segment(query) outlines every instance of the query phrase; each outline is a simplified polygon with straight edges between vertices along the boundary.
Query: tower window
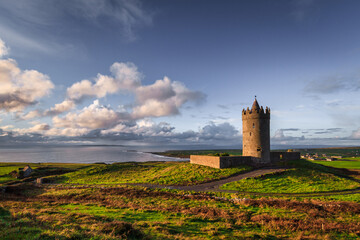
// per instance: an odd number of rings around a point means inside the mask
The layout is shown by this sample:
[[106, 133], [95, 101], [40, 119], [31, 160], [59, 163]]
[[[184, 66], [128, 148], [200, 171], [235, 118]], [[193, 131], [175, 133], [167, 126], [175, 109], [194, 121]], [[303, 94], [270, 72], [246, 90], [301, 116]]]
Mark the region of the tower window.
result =
[[255, 128], [255, 123], [253, 123], [253, 128]]
[[251, 137], [251, 133], [250, 131], [250, 135]]
[[259, 147], [258, 146], [257, 151], [261, 151], [261, 148]]

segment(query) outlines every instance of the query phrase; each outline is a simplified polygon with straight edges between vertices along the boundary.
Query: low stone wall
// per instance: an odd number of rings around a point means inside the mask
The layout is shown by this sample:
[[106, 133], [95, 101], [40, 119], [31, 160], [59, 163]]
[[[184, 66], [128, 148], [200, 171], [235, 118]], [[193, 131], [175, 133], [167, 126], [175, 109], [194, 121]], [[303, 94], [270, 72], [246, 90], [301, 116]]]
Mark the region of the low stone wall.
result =
[[220, 157], [216, 156], [212, 156], [198, 155], [190, 155], [190, 163], [195, 164], [207, 166], [215, 168], [220, 168]]
[[257, 166], [261, 163], [261, 159], [253, 157], [247, 156], [224, 156], [222, 157], [216, 156], [194, 155], [190, 155], [190, 163], [202, 165], [220, 169], [234, 167], [245, 164], [248, 165], [253, 166]]
[[[221, 157], [217, 156], [195, 155], [190, 155], [190, 163], [195, 164], [207, 166], [220, 169], [234, 167], [245, 164], [255, 167], [259, 167], [268, 165], [270, 164], [266, 162], [262, 162], [261, 158], [259, 158], [248, 156], [223, 156]], [[300, 159], [300, 152], [271, 152], [270, 154], [271, 158], [271, 162], [274, 163], [281, 161], [298, 160]]]

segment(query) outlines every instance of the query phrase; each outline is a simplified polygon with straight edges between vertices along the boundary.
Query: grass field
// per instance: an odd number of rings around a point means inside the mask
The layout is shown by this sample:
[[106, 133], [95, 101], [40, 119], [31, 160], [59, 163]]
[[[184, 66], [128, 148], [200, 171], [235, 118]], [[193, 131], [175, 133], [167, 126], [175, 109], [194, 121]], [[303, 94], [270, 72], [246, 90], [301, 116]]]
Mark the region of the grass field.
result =
[[[52, 175], [58, 171], [58, 182], [67, 184], [37, 186], [30, 183], [17, 184], [8, 186], [6, 192], [0, 195], [0, 239], [139, 239], [296, 239], [360, 239], [360, 193], [348, 195], [329, 194], [322, 196], [311, 197], [291, 195], [268, 195], [264, 197], [241, 192], [236, 193], [218, 192], [198, 193], [173, 189], [152, 189], [139, 186], [122, 185], [127, 182], [178, 185], [190, 185], [224, 177], [250, 170], [247, 166], [231, 169], [215, 169], [203, 166], [192, 165], [187, 162], [150, 162], [146, 163], [133, 163], [81, 165], [63, 165], [31, 166], [39, 170], [35, 174]], [[253, 191], [257, 188], [259, 193], [282, 192], [307, 192], [342, 190], [357, 187], [359, 183], [344, 171], [303, 160], [285, 163], [290, 169], [282, 174], [266, 175], [262, 177], [245, 179], [254, 183], [246, 189]], [[3, 174], [22, 165], [0, 164]], [[238, 184], [232, 189], [244, 186]], [[103, 183], [115, 185], [98, 185]], [[64, 169], [69, 172], [63, 174]], [[87, 185], [75, 185], [81, 183]]]
[[78, 171], [66, 174], [57, 180], [57, 182], [64, 183], [95, 184], [107, 184], [130, 183], [147, 183], [167, 185], [194, 185], [200, 183], [222, 178], [235, 174], [250, 170], [250, 166], [240, 166], [235, 168], [221, 169], [217, 169], [205, 166], [193, 165], [188, 162], [158, 162], [154, 163], [122, 163], [107, 165], [101, 165], [85, 168]]
[[314, 163], [321, 164], [325, 166], [335, 167], [338, 168], [355, 169], [360, 169], [360, 159], [358, 158], [354, 158], [356, 159], [348, 158], [350, 159], [332, 161], [313, 161]]
[[300, 239], [357, 239], [360, 232], [360, 204], [340, 202], [333, 203], [314, 200], [303, 201], [265, 198], [228, 201], [221, 199], [215, 199], [205, 194], [199, 195], [179, 192], [175, 193], [136, 187], [98, 188], [67, 187], [62, 186], [34, 189], [30, 192], [25, 190], [27, 186], [23, 186], [19, 189], [13, 188], [14, 194], [8, 194], [0, 198], [0, 239], [245, 239], [277, 239], [281, 238]]
[[[69, 171], [73, 171], [86, 167], [92, 166], [92, 164], [83, 164], [61, 163], [5, 163], [1, 163], [0, 161], [0, 184], [13, 181], [16, 181], [17, 179], [7, 175], [11, 172], [20, 168], [23, 168], [28, 165], [33, 169], [42, 169], [46, 169], [47, 173], [50, 170], [56, 170], [55, 172], [59, 172], [57, 170], [63, 170], [64, 172]], [[41, 170], [37, 172], [41, 175]]]
[[360, 184], [356, 181], [337, 176], [330, 173], [324, 173], [319, 171], [307, 169], [292, 169], [280, 174], [271, 174], [256, 178], [250, 178], [239, 181], [226, 184], [222, 186], [222, 189], [231, 190], [235, 190], [243, 192], [252, 192], [275, 193], [308, 193], [333, 191], [348, 189], [352, 189], [360, 187]]

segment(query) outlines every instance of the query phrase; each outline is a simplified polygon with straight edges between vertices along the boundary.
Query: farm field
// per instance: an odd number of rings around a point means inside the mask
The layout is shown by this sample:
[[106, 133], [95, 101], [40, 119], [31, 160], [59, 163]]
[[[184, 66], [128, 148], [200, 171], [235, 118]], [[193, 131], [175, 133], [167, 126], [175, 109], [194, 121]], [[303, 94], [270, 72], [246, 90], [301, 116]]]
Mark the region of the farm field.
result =
[[[359, 181], [342, 169], [332, 168], [309, 161], [302, 160], [285, 163], [285, 171], [246, 179], [225, 185], [218, 191], [182, 191], [178, 187], [198, 184], [252, 171], [251, 167], [243, 166], [232, 169], [214, 169], [204, 166], [192, 165], [187, 162], [162, 162], [103, 164], [74, 165], [70, 164], [61, 164], [41, 166], [33, 165], [35, 178], [41, 176], [52, 183], [36, 185], [28, 180], [17, 180], [18, 183], [8, 185], [13, 179], [6, 181], [6, 172], [26, 165], [6, 163], [1, 164], [3, 181], [0, 187], [7, 187], [5, 192], [0, 194], [0, 239], [245, 239], [358, 239], [360, 235], [360, 198]], [[161, 189], [143, 186], [142, 183], [169, 186]]]
[[312, 161], [315, 163], [327, 166], [339, 168], [354, 169], [360, 169], [360, 158], [354, 159], [348, 158], [350, 159], [345, 159], [333, 161]]

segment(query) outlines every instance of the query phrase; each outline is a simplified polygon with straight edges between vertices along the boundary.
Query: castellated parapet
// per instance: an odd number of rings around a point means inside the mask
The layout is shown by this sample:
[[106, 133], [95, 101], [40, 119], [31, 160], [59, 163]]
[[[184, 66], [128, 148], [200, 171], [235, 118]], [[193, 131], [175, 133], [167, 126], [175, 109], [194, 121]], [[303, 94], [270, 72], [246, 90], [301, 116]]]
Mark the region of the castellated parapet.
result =
[[242, 110], [243, 135], [243, 156], [249, 156], [253, 157], [260, 158], [262, 163], [270, 163], [270, 110], [267, 106], [265, 111], [262, 106], [260, 107], [256, 99], [256, 97], [251, 109], [247, 108]]

